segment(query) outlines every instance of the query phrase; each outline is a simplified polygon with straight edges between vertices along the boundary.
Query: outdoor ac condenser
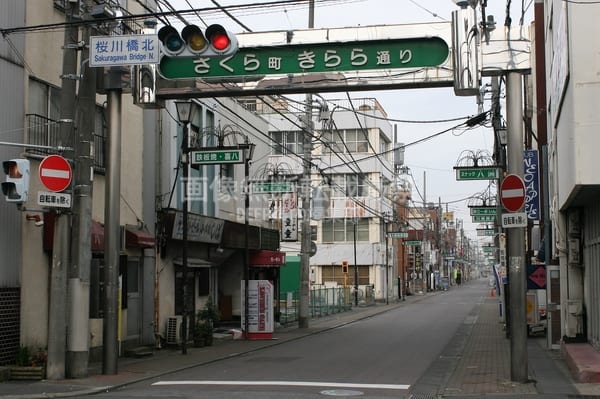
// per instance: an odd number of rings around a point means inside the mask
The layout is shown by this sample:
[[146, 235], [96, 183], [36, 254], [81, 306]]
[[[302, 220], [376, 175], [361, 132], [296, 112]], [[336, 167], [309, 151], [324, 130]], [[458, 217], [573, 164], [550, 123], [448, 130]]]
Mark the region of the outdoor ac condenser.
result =
[[182, 316], [169, 316], [167, 320], [166, 333], [166, 341], [167, 345], [179, 345], [181, 342], [181, 334]]

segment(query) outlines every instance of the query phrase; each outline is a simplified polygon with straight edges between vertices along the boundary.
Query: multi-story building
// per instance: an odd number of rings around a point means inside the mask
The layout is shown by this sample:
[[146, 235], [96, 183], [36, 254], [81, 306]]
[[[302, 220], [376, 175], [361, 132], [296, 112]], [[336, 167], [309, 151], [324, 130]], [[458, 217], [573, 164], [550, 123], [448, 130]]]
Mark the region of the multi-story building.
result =
[[[11, 364], [20, 345], [35, 348], [49, 348], [52, 336], [60, 338], [52, 343], [53, 349], [67, 347], [67, 369], [77, 363], [82, 368], [68, 371], [73, 376], [87, 373], [87, 360], [99, 360], [103, 351], [106, 301], [107, 269], [117, 270], [119, 300], [111, 321], [118, 319], [117, 334], [119, 355], [131, 346], [154, 345], [158, 337], [166, 337], [170, 319], [181, 320], [185, 301], [192, 316], [211, 296], [226, 319], [240, 319], [242, 280], [259, 278], [277, 281], [278, 268], [285, 260], [279, 251], [279, 233], [263, 223], [262, 198], [243, 195], [244, 178], [254, 175], [267, 155], [268, 139], [265, 121], [230, 100], [196, 101], [199, 111], [189, 125], [189, 146], [193, 149], [208, 146], [256, 146], [253, 160], [244, 164], [189, 166], [187, 182], [182, 179], [182, 144], [185, 128], [178, 122], [173, 101], [166, 100], [166, 110], [137, 107], [131, 94], [129, 68], [124, 66], [122, 79], [106, 79], [103, 69], [96, 69], [99, 84], [86, 101], [83, 88], [90, 79], [85, 67], [89, 63], [79, 54], [75, 73], [66, 78], [81, 78], [73, 94], [62, 91], [64, 26], [67, 12], [90, 18], [90, 13], [118, 10], [114, 15], [143, 14], [148, 11], [141, 2], [65, 1], [44, 2], [12, 0], [0, 3], [0, 26], [21, 28], [18, 32], [9, 31], [0, 42], [0, 90], [11, 95], [2, 96], [1, 140], [18, 145], [0, 145], [1, 160], [25, 158], [31, 162], [30, 198], [18, 207], [0, 200], [0, 219], [12, 228], [0, 231], [0, 253], [4, 254], [0, 267], [0, 364]], [[72, 163], [74, 183], [66, 192], [75, 202], [84, 197], [90, 200], [89, 214], [83, 215], [73, 208], [58, 210], [37, 204], [37, 193], [44, 190], [37, 173], [39, 164], [47, 155], [59, 153]], [[119, 176], [117, 233], [105, 230], [109, 176]], [[100, 35], [142, 33], [144, 18], [94, 25]], [[116, 119], [121, 132], [119, 166], [110, 173], [110, 139]], [[118, 234], [117, 265], [106, 267], [106, 241]], [[77, 26], [64, 51], [80, 52], [84, 28]], [[188, 207], [187, 265], [183, 263], [182, 210], [185, 203]], [[73, 120], [64, 119], [63, 100], [72, 94]], [[61, 378], [60, 362], [53, 362], [50, 378]], [[65, 135], [60, 128], [73, 121], [74, 131]], [[82, 168], [78, 156], [89, 159], [90, 168]], [[85, 252], [89, 260], [80, 265], [78, 252]], [[26, 28], [50, 24], [48, 30]], [[58, 233], [54, 225], [68, 226]], [[91, 123], [91, 127], [82, 128], [82, 122]], [[181, 291], [190, 293], [184, 300]]]
[[545, 51], [536, 55], [537, 71], [543, 75], [536, 81], [545, 84], [546, 99], [540, 95], [544, 91], [537, 85], [536, 123], [536, 136], [547, 137], [549, 195], [547, 199], [550, 223], [546, 225], [546, 248], [544, 259], [549, 269], [548, 274], [549, 302], [553, 304], [549, 313], [551, 333], [549, 342], [556, 346], [563, 340], [589, 341], [596, 349], [600, 348], [600, 203], [598, 199], [599, 176], [597, 172], [600, 117], [596, 100], [600, 94], [599, 78], [596, 67], [589, 67], [597, 64], [598, 43], [589, 41], [590, 37], [598, 35], [600, 28], [595, 22], [600, 14], [600, 6], [596, 4], [581, 4], [552, 0], [548, 0], [536, 5], [544, 19], [536, 22], [541, 28], [536, 35], [536, 41], [542, 40], [544, 44], [535, 48]]
[[[31, 162], [29, 200], [20, 207], [2, 202], [0, 206], [3, 221], [10, 221], [13, 230], [0, 233], [2, 253], [12, 253], [0, 272], [3, 292], [2, 309], [9, 309], [2, 316], [2, 337], [9, 337], [0, 344], [0, 362], [9, 363], [19, 345], [44, 348], [48, 346], [50, 310], [48, 304], [64, 303], [65, 307], [56, 312], [64, 315], [67, 324], [67, 309], [81, 306], [89, 317], [82, 346], [69, 340], [69, 351], [88, 354], [88, 348], [100, 347], [102, 340], [102, 316], [104, 232], [103, 228], [106, 161], [107, 112], [105, 95], [93, 96], [90, 109], [83, 106], [83, 100], [74, 93], [63, 93], [63, 80], [81, 78], [79, 89], [90, 78], [78, 67], [72, 76], [63, 77], [63, 49], [66, 14], [73, 15], [73, 19], [90, 13], [97, 2], [81, 2], [79, 9], [74, 9], [78, 2], [59, 1], [39, 3], [32, 1], [8, 1], [2, 3], [2, 25], [21, 29], [7, 35], [0, 45], [2, 68], [2, 92], [12, 94], [2, 98], [2, 107], [9, 116], [2, 119], [1, 130], [11, 132], [10, 141], [28, 146], [9, 148], [0, 145], [1, 159], [26, 158]], [[120, 213], [122, 241], [120, 265], [123, 284], [122, 309], [123, 322], [119, 339], [146, 342], [153, 339], [152, 309], [143, 304], [152, 303], [154, 257], [154, 192], [144, 192], [144, 184], [154, 179], [153, 140], [156, 136], [153, 119], [133, 105], [132, 96], [123, 94], [121, 129], [125, 132], [120, 145], [124, 148], [120, 173], [122, 178]], [[64, 258], [57, 260], [53, 240], [78, 242], [79, 235], [55, 237], [53, 225], [57, 215], [72, 220], [71, 211], [61, 212], [40, 205], [36, 195], [44, 189], [38, 176], [38, 165], [46, 155], [60, 153], [77, 168], [75, 149], [82, 145], [81, 136], [86, 136], [87, 155], [92, 159], [93, 180], [87, 180], [88, 196], [94, 196], [90, 205], [89, 230], [84, 236], [89, 236], [90, 265], [77, 265], [76, 255], [68, 253], [73, 250], [68, 244]], [[76, 65], [84, 65], [88, 62], [81, 57], [79, 43], [83, 31], [76, 29], [64, 51], [77, 53]], [[117, 34], [138, 32], [143, 26], [133, 21], [100, 27]], [[73, 96], [73, 120], [62, 119], [65, 96]], [[64, 275], [53, 274], [53, 261], [63, 265], [66, 259], [70, 264]], [[31, 30], [26, 27], [55, 24], [61, 29]], [[81, 129], [83, 121], [92, 121], [92, 132]], [[120, 11], [134, 13], [142, 11], [134, 5]], [[64, 282], [64, 290], [49, 283], [58, 279]], [[62, 127], [72, 123], [72, 128], [66, 136]], [[71, 297], [76, 290], [82, 297]], [[68, 191], [76, 202], [74, 191]], [[121, 8], [115, 1], [111, 6]]]
[[[290, 178], [298, 178], [303, 172], [302, 161], [306, 156], [305, 140], [308, 134], [312, 134], [311, 155], [312, 168], [310, 185], [313, 191], [313, 203], [316, 196], [324, 196], [326, 205], [319, 211], [313, 210], [312, 226], [315, 230], [316, 253], [310, 258], [310, 281], [312, 287], [355, 285], [354, 274], [358, 275], [358, 285], [361, 292], [372, 290], [376, 300], [382, 300], [396, 293], [396, 273], [391, 245], [386, 239], [386, 228], [393, 220], [392, 193], [391, 187], [394, 182], [393, 143], [393, 126], [385, 119], [386, 115], [380, 104], [372, 97], [352, 100], [323, 100], [312, 114], [314, 129], [312, 133], [306, 133], [303, 106], [281, 100], [257, 107], [262, 117], [268, 121], [270, 138], [273, 143], [269, 161], [271, 169]], [[300, 250], [298, 241], [286, 241], [282, 234], [282, 246], [291, 260]], [[351, 266], [346, 274], [342, 267], [344, 261]], [[274, 198], [276, 203], [282, 198]]]

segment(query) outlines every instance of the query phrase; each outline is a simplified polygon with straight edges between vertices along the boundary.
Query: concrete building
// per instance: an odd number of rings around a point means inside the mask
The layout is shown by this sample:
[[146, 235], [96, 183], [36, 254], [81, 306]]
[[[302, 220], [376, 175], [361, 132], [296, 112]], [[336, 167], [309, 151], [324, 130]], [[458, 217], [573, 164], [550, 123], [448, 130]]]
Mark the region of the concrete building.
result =
[[[394, 182], [393, 143], [394, 137], [393, 126], [385, 120], [386, 114], [375, 98], [362, 98], [351, 100], [327, 100], [328, 107], [321, 101], [313, 114], [314, 136], [311, 157], [313, 164], [310, 185], [312, 191], [313, 205], [311, 226], [315, 228], [316, 253], [310, 258], [310, 282], [312, 288], [343, 286], [354, 286], [356, 270], [361, 293], [374, 295], [374, 299], [383, 300], [397, 294], [396, 272], [391, 242], [386, 239], [385, 231], [393, 220], [392, 187]], [[302, 130], [303, 105], [279, 101], [267, 105], [258, 104], [257, 110], [268, 122], [270, 138], [273, 143], [269, 161], [269, 170], [297, 179], [302, 173], [302, 162], [305, 152], [302, 144], [306, 133]], [[290, 256], [298, 255], [300, 242], [295, 240], [295, 234], [288, 241], [282, 233], [282, 249]], [[275, 209], [275, 215], [279, 215], [283, 197], [275, 195], [272, 199]], [[325, 205], [315, 209], [316, 196], [324, 198], [320, 203]], [[348, 262], [350, 268], [346, 274], [342, 271], [342, 262]]]
[[543, 21], [535, 21], [543, 26], [543, 36], [535, 39], [544, 41], [545, 56], [536, 58], [537, 62], [545, 61], [546, 98], [544, 103], [536, 103], [539, 112], [533, 114], [538, 118], [543, 118], [547, 129], [548, 178], [549, 194], [548, 199], [551, 237], [545, 256], [549, 269], [549, 302], [561, 307], [552, 306], [551, 311], [553, 334], [549, 342], [553, 345], [558, 345], [561, 339], [587, 341], [600, 350], [600, 235], [600, 204], [598, 197], [600, 178], [597, 173], [600, 117], [598, 111], [597, 99], [600, 94], [596, 55], [600, 45], [588, 38], [598, 35], [600, 28], [596, 22], [600, 12], [600, 4], [577, 4], [554, 0], [543, 1]]
[[[0, 42], [0, 87], [5, 94], [0, 100], [2, 141], [25, 144], [29, 147], [0, 145], [1, 159], [26, 158], [32, 163], [29, 201], [19, 206], [0, 201], [0, 219], [11, 228], [0, 231], [0, 253], [5, 254], [0, 266], [0, 364], [11, 364], [20, 345], [32, 348], [48, 348], [51, 334], [73, 337], [72, 327], [78, 322], [84, 324], [74, 341], [65, 343], [69, 351], [76, 345], [75, 356], [84, 356], [91, 361], [100, 359], [103, 352], [103, 327], [105, 323], [105, 242], [114, 232], [105, 231], [108, 144], [111, 105], [104, 86], [108, 81], [100, 68], [97, 91], [90, 108], [81, 108], [83, 82], [79, 85], [73, 108], [77, 127], [81, 121], [95, 121], [87, 146], [92, 164], [91, 183], [92, 199], [89, 222], [89, 265], [75, 265], [73, 249], [80, 240], [75, 230], [75, 211], [65, 210], [59, 217], [68, 219], [68, 233], [55, 236], [56, 209], [38, 204], [37, 193], [45, 190], [38, 176], [39, 163], [48, 155], [60, 152], [58, 146], [69, 148], [60, 154], [72, 161], [74, 174], [79, 171], [73, 149], [80, 144], [81, 131], [61, 137], [61, 76], [63, 72], [63, 51], [65, 11], [72, 2], [64, 1], [47, 2], [11, 0], [0, 4], [0, 27], [22, 27], [20, 32], [9, 32]], [[190, 167], [186, 190], [182, 177], [181, 150], [183, 131], [172, 101], [166, 101], [166, 109], [140, 108], [133, 102], [129, 67], [125, 67], [120, 86], [121, 149], [118, 258], [119, 296], [117, 315], [119, 356], [132, 347], [156, 344], [158, 337], [167, 338], [173, 317], [176, 330], [183, 311], [183, 298], [179, 293], [187, 286], [191, 314], [202, 308], [209, 296], [215, 301], [225, 319], [239, 321], [241, 310], [241, 289], [245, 267], [249, 267], [248, 277], [277, 281], [278, 271], [286, 255], [279, 252], [279, 234], [264, 218], [266, 201], [253, 195], [246, 207], [244, 191], [245, 164]], [[269, 140], [265, 121], [232, 100], [197, 100], [199, 111], [189, 125], [191, 147], [246, 144], [246, 139], [256, 146], [253, 161], [247, 163], [250, 178], [266, 159]], [[189, 216], [189, 261], [186, 275], [182, 266], [182, 246], [181, 227], [183, 200], [186, 191]], [[144, 19], [96, 26], [106, 34], [142, 33]], [[141, 14], [147, 11], [140, 2], [113, 1], [106, 5], [122, 15]], [[59, 313], [66, 318], [53, 330], [51, 303], [66, 303]], [[107, 2], [81, 1], [81, 12], [87, 16], [99, 5]], [[39, 31], [22, 28], [56, 23], [56, 28]], [[55, 263], [68, 264], [64, 275], [53, 271]], [[64, 258], [57, 259], [57, 245], [67, 248]], [[79, 57], [77, 75], [81, 75], [87, 62]], [[53, 290], [56, 278], [64, 282], [64, 289]], [[74, 46], [82, 39], [82, 30], [72, 38]], [[64, 192], [75, 197], [75, 187]]]

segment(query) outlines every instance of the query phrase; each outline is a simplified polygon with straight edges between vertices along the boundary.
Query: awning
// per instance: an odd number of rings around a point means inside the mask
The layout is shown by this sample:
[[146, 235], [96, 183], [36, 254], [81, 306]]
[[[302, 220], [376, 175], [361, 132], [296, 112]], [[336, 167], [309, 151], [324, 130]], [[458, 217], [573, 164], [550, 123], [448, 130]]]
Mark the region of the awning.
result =
[[[121, 226], [121, 234], [125, 234], [125, 246], [128, 248], [153, 248], [156, 244], [155, 237], [146, 231], [140, 229], [135, 226]], [[92, 220], [90, 233], [91, 237], [91, 251], [95, 253], [100, 253], [104, 252], [105, 239], [104, 226], [96, 220]], [[44, 213], [44, 219], [43, 248], [47, 251], [53, 251], [54, 225], [55, 215], [52, 213]]]
[[156, 242], [155, 237], [146, 231], [137, 228], [132, 226], [126, 226], [125, 231], [125, 239], [126, 247], [131, 248], [153, 248]]
[[253, 250], [250, 254], [249, 265], [252, 267], [279, 267], [285, 265], [286, 261], [286, 253], [284, 252], [269, 250]]

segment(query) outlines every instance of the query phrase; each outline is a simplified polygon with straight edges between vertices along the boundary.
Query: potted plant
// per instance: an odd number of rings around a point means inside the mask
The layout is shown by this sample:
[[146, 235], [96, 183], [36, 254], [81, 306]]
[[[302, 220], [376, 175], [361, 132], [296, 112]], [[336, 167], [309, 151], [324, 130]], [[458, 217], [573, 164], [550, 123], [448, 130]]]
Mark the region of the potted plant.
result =
[[15, 366], [10, 366], [10, 378], [14, 380], [39, 380], [45, 378], [45, 373], [47, 357], [47, 353], [46, 350], [40, 348], [33, 351], [28, 346], [21, 346], [18, 351], [15, 358]]
[[220, 317], [219, 312], [211, 298], [209, 297], [203, 309], [198, 312], [196, 322], [194, 333], [194, 344], [198, 346], [210, 346], [213, 342], [213, 332], [215, 324], [219, 321]]

